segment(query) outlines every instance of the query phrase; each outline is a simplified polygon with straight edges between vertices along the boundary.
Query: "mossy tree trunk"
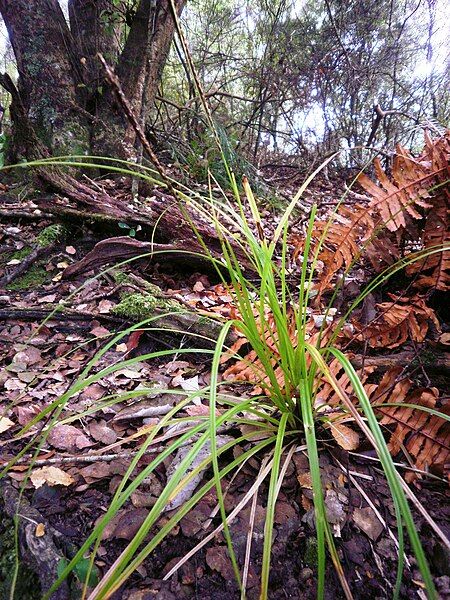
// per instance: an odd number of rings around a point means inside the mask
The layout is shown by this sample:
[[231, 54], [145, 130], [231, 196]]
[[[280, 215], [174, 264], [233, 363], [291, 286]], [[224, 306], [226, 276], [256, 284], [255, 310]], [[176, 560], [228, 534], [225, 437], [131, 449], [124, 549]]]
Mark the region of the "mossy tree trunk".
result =
[[[5, 22], [16, 59], [19, 76], [18, 83], [18, 91], [29, 120], [38, 138], [54, 153], [65, 153], [68, 149], [78, 146], [83, 150], [87, 149], [88, 135], [87, 126], [84, 116], [77, 111], [77, 89], [82, 85], [81, 64], [75, 60], [72, 38], [61, 9], [57, 0], [0, 0], [0, 11]], [[15, 136], [13, 146], [16, 154], [28, 156], [28, 147], [32, 140]]]
[[[143, 108], [151, 108], [174, 33], [174, 26], [169, 0], [140, 0], [135, 11], [130, 13], [128, 2], [114, 3], [110, 0], [69, 0], [69, 24], [66, 20], [57, 0], [0, 0], [0, 12], [6, 24], [16, 59], [19, 76], [17, 90], [28, 120], [36, 135], [53, 155], [90, 152], [97, 154], [122, 157], [132, 155], [136, 136], [128, 125], [105, 81], [96, 55], [99, 51], [116, 70], [124, 90], [138, 115], [145, 119]], [[30, 157], [32, 141], [17, 134], [25, 129], [14, 122], [13, 146], [16, 156]], [[174, 0], [177, 10], [180, 15], [187, 0]]]

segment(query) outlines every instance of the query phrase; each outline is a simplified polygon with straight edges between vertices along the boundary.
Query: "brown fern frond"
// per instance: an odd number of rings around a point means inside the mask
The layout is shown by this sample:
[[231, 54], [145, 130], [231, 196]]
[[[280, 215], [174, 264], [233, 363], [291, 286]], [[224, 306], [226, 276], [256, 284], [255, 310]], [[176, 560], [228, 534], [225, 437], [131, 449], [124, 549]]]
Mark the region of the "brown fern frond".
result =
[[444, 291], [448, 290], [450, 286], [450, 234], [448, 226], [448, 207], [442, 196], [440, 202], [436, 204], [433, 210], [428, 216], [425, 226], [422, 239], [422, 244], [424, 249], [438, 246], [444, 248], [446, 246], [447, 250], [433, 254], [422, 260], [411, 264], [407, 269], [407, 275], [419, 275], [414, 283], [414, 287], [421, 289], [432, 289]]
[[361, 342], [367, 342], [371, 348], [396, 348], [409, 339], [419, 343], [423, 342], [432, 322], [439, 331], [439, 323], [433, 309], [427, 306], [423, 298], [419, 297], [399, 299], [392, 295], [393, 301], [380, 303], [376, 305], [380, 315], [368, 325], [364, 325], [355, 320], [353, 324], [355, 331], [351, 338]]
[[[392, 432], [389, 439], [389, 448], [392, 454], [396, 455], [404, 448], [414, 460], [414, 464], [418, 469], [427, 470], [431, 468], [442, 472], [450, 457], [450, 422], [436, 415], [431, 414], [420, 409], [401, 405], [405, 403], [438, 410], [446, 415], [450, 414], [450, 409], [448, 405], [437, 407], [438, 399], [438, 390], [434, 388], [420, 388], [412, 390], [412, 382], [408, 379], [396, 381], [401, 369], [395, 368], [385, 373], [379, 385], [366, 386], [373, 407], [381, 417], [380, 424], [388, 427]], [[388, 403], [400, 404], [400, 406], [383, 406]]]
[[[318, 272], [319, 282], [316, 286], [319, 296], [333, 285], [333, 279], [339, 272], [346, 271], [361, 257], [366, 257], [377, 272], [399, 258], [403, 247], [420, 244], [417, 233], [418, 227], [414, 229], [413, 223], [425, 218], [422, 248], [448, 241], [447, 212], [449, 193], [445, 185], [449, 176], [450, 136], [450, 132], [435, 141], [426, 134], [424, 151], [416, 158], [399, 144], [396, 148], [391, 177], [387, 175], [378, 159], [374, 159], [374, 167], [379, 185], [362, 173], [357, 180], [372, 199], [366, 206], [358, 204], [351, 207], [342, 204], [332, 218], [332, 222], [318, 221], [314, 224], [312, 253], [325, 233], [325, 237], [318, 255], [318, 263], [322, 268]], [[418, 279], [417, 287], [423, 288], [432, 284], [437, 289], [446, 289], [448, 282], [448, 268], [450, 259], [447, 255], [434, 255], [427, 264], [425, 277]], [[293, 256], [294, 260], [302, 253], [304, 246], [303, 240], [296, 240]]]
[[433, 207], [435, 202], [443, 192], [439, 189], [435, 192], [430, 192], [430, 188], [448, 179], [449, 171], [450, 141], [450, 132], [444, 137], [434, 141], [426, 134], [425, 139], [425, 148], [421, 155], [416, 158], [401, 146], [397, 145], [392, 168], [392, 174], [389, 178], [382, 168], [378, 157], [374, 161], [375, 173], [380, 185], [376, 185], [367, 175], [361, 174], [358, 179], [359, 184], [370, 194], [373, 199], [370, 205], [373, 215], [378, 214], [387, 229], [393, 232], [399, 229], [405, 229], [407, 225], [407, 216], [417, 219], [422, 218], [422, 214], [417, 211], [418, 207], [425, 209]]
[[[365, 243], [373, 233], [374, 223], [368, 208], [358, 204], [351, 208], [341, 206], [338, 213], [333, 214], [333, 222], [318, 221], [314, 224], [313, 239], [311, 254], [315, 255], [320, 242], [321, 246], [317, 258], [322, 268], [318, 269], [320, 281], [317, 287], [320, 296], [325, 290], [329, 289], [334, 276], [341, 270], [347, 271], [370, 244]], [[294, 261], [303, 252], [303, 240], [299, 240], [293, 254]], [[325, 234], [324, 241], [321, 243], [321, 238]]]

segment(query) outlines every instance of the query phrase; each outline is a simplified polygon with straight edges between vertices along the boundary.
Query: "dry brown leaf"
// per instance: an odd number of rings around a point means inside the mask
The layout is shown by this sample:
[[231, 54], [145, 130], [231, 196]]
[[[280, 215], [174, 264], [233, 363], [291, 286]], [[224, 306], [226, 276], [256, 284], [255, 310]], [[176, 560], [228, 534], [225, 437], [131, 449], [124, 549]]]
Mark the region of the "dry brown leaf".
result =
[[[359, 184], [370, 194], [373, 199], [370, 205], [374, 213], [378, 212], [382, 221], [389, 231], [395, 231], [406, 227], [408, 216], [419, 220], [423, 215], [417, 211], [418, 207], [425, 209], [433, 207], [433, 198], [428, 190], [432, 186], [448, 177], [448, 160], [450, 152], [450, 133], [437, 140], [433, 140], [425, 134], [425, 149], [419, 157], [415, 158], [401, 146], [397, 145], [393, 162], [391, 178], [386, 175], [378, 158], [374, 159], [374, 166], [377, 178], [381, 185], [380, 187], [370, 180], [365, 174], [361, 174], [358, 179]], [[442, 193], [442, 189], [432, 193], [434, 198]]]
[[311, 474], [308, 470], [307, 472], [297, 475], [297, 479], [301, 487], [304, 488], [308, 489], [312, 489], [312, 479]]
[[36, 526], [35, 532], [35, 536], [38, 537], [43, 537], [45, 534], [45, 525], [42, 523], [38, 523]]
[[329, 428], [331, 433], [333, 437], [339, 445], [339, 446], [348, 451], [357, 449], [359, 445], [359, 434], [355, 431], [349, 427], [344, 424], [340, 423], [335, 423], [329, 422]]
[[45, 466], [41, 468], [33, 470], [30, 476], [30, 479], [36, 489], [45, 484], [52, 486], [61, 485], [66, 487], [75, 482], [71, 475], [57, 467], [51, 466]]
[[117, 433], [110, 427], [109, 427], [104, 419], [100, 419], [98, 420], [93, 420], [89, 425], [89, 431], [91, 436], [96, 440], [108, 445], [114, 443], [117, 439]]
[[93, 446], [94, 444], [82, 431], [75, 427], [70, 425], [60, 424], [52, 428], [48, 436], [48, 442], [53, 446], [60, 449], [64, 449], [73, 452], [80, 450], [87, 447]]
[[[318, 384], [315, 408], [321, 412], [326, 412], [330, 408], [334, 409], [341, 404], [341, 400], [325, 377], [322, 377]], [[341, 391], [352, 399], [354, 396], [354, 388], [342, 365], [337, 359], [333, 359], [329, 364], [329, 370], [334, 377]], [[358, 370], [358, 376], [363, 385], [370, 374], [374, 372], [375, 367], [371, 366], [365, 366], [363, 370]], [[347, 353], [347, 357], [351, 360], [354, 354]]]
[[6, 431], [12, 427], [14, 426], [14, 422], [8, 418], [0, 416], [0, 434]]
[[379, 520], [371, 507], [366, 507], [364, 508], [355, 508], [353, 511], [353, 519], [356, 525], [373, 541], [377, 541], [384, 529], [384, 525]]
[[428, 289], [432, 288], [443, 291], [447, 291], [450, 286], [450, 236], [448, 218], [448, 203], [442, 196], [428, 216], [423, 233], [422, 242], [424, 248], [439, 247], [447, 247], [446, 251], [434, 253], [423, 260], [417, 261], [408, 266], [407, 271], [408, 275], [419, 275], [414, 282], [414, 287], [422, 289]]
[[[321, 272], [316, 268], [319, 279], [317, 286], [318, 296], [334, 286], [334, 279], [338, 272], [347, 271], [361, 255], [369, 259], [374, 269], [378, 272], [399, 258], [403, 241], [412, 241], [417, 245], [417, 232], [413, 232], [413, 224], [421, 219], [426, 219], [422, 244], [426, 247], [449, 242], [447, 222], [448, 201], [449, 197], [445, 184], [449, 177], [450, 131], [435, 141], [425, 134], [425, 147], [420, 156], [416, 157], [398, 145], [389, 177], [382, 168], [379, 159], [374, 159], [374, 169], [379, 185], [364, 174], [359, 175], [358, 181], [370, 198], [366, 205], [356, 204], [349, 206], [344, 202], [333, 215], [331, 221], [316, 220], [312, 234], [312, 251], [320, 245], [317, 264], [323, 265]], [[411, 267], [411, 274], [422, 273], [415, 285], [420, 288], [433, 287], [437, 289], [448, 289], [450, 260], [447, 254], [440, 253], [429, 258], [423, 270], [423, 262]], [[304, 236], [291, 239], [294, 246], [293, 258], [294, 262], [304, 249]]]
[[[334, 214], [332, 222], [316, 220], [313, 231], [313, 246], [312, 255], [320, 243], [321, 245], [318, 260], [323, 266], [317, 288], [319, 295], [330, 287], [334, 276], [342, 269], [346, 270], [350, 268], [356, 258], [363, 252], [363, 241], [370, 237], [374, 229], [374, 223], [368, 208], [360, 205], [349, 208], [342, 205], [338, 213]], [[294, 260], [303, 253], [304, 239], [299, 237], [293, 255]], [[321, 240], [325, 232], [325, 241]]]

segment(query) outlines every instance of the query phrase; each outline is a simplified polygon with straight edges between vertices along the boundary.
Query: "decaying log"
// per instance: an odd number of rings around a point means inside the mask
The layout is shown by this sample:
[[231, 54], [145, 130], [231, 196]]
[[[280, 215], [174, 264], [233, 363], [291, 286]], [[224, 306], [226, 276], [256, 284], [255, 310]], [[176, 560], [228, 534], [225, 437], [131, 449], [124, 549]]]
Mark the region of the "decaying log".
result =
[[[158, 336], [151, 332], [145, 333], [159, 345], [174, 347], [161, 337], [165, 329], [171, 337], [183, 335], [187, 337], [188, 341], [192, 347], [207, 348], [213, 348], [220, 333], [223, 324], [217, 320], [208, 318], [174, 299], [168, 299], [171, 305], [167, 308], [155, 307], [152, 316], [158, 317], [147, 326], [161, 330]], [[0, 320], [19, 320], [27, 321], [42, 320], [46, 319], [51, 315], [51, 321], [62, 322], [73, 321], [79, 322], [96, 320], [112, 325], [116, 328], [124, 329], [131, 320], [115, 315], [87, 313], [65, 308], [59, 307], [57, 311], [51, 309], [37, 308], [24, 309], [20, 308], [14, 308], [0, 309]], [[234, 333], [230, 332], [226, 341], [229, 346], [235, 341], [236, 337]]]
[[[19, 525], [19, 535], [21, 554], [26, 563], [39, 577], [43, 592], [47, 591], [58, 578], [57, 570], [58, 564], [63, 557], [63, 553], [58, 548], [58, 540], [62, 540], [62, 535], [52, 528], [37, 509], [33, 508], [23, 495], [19, 498], [19, 492], [4, 479], [0, 484], [0, 494], [3, 500], [5, 513], [12, 519], [18, 513]], [[50, 596], [50, 600], [69, 600], [70, 594], [67, 582], [63, 582], [59, 588]], [[42, 524], [44, 528], [44, 535], [36, 536], [36, 528], [38, 524]]]
[[[175, 258], [203, 268], [214, 269], [212, 263], [201, 256], [205, 254], [204, 246], [198, 241], [200, 237], [213, 258], [221, 263], [223, 257], [221, 243], [215, 228], [203, 218], [191, 211], [187, 219], [187, 210], [161, 189], [152, 189], [152, 196], [138, 205], [129, 205], [122, 199], [115, 199], [107, 193], [93, 190], [80, 183], [81, 189], [77, 189], [71, 184], [64, 190], [68, 198], [49, 196], [33, 199], [34, 203], [44, 212], [87, 222], [92, 221], [112, 223], [126, 222], [129, 226], [141, 225], [143, 229], [150, 231], [157, 225], [157, 239], [163, 245], [158, 249], [171, 251], [170, 259]], [[105, 245], [98, 246], [97, 268], [109, 262], [118, 261], [138, 255], [130, 249], [134, 246], [138, 250], [141, 243], [145, 253], [151, 246], [150, 242], [140, 242], [126, 236], [118, 236], [105, 241]], [[242, 268], [251, 274], [254, 270], [252, 265], [240, 246], [232, 243], [234, 252]], [[65, 272], [66, 277], [86, 272], [84, 258], [78, 269], [70, 270]], [[107, 243], [109, 244], [110, 260], [103, 260], [106, 256]], [[182, 252], [191, 252], [190, 257], [182, 260]], [[61, 186], [54, 184], [57, 188], [62, 189], [62, 181]]]
[[[413, 363], [420, 366], [420, 354], [413, 352], [406, 351], [387, 355], [375, 356], [368, 356], [356, 355], [350, 360], [355, 368], [360, 368], [363, 366], [374, 366], [381, 370], [386, 370], [391, 368], [400, 366], [405, 367]], [[432, 360], [428, 359], [423, 361], [423, 366], [426, 371], [450, 374], [450, 357], [448, 352], [439, 352], [432, 350]]]
[[122, 262], [134, 257], [142, 257], [148, 260], [155, 259], [159, 262], [164, 262], [168, 260], [175, 262], [201, 266], [210, 270], [213, 268], [210, 261], [205, 257], [189, 254], [189, 247], [170, 244], [157, 244], [149, 242], [143, 242], [127, 236], [120, 236], [101, 241], [81, 260], [68, 266], [63, 273], [63, 278], [68, 279], [80, 275], [89, 271], [94, 270], [98, 273], [101, 268], [108, 264], [114, 264]]

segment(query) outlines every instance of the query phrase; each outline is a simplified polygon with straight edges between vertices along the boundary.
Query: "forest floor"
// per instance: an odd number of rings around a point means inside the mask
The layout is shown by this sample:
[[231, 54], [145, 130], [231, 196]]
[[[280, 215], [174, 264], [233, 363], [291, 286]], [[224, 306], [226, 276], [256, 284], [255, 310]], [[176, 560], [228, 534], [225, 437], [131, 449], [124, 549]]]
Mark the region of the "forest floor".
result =
[[[34, 427], [18, 439], [14, 435], [68, 388], [107, 340], [133, 322], [117, 309], [125, 291], [139, 292], [139, 277], [159, 286], [168, 298], [177, 299], [196, 310], [227, 315], [232, 309], [232, 298], [213, 274], [143, 260], [93, 279], [84, 274], [69, 280], [63, 278], [63, 270], [86, 255], [103, 236], [97, 226], [64, 226], [63, 233], [54, 229], [57, 218], [33, 218], [33, 192], [18, 205], [14, 189], [5, 186], [0, 196], [0, 279], [11, 273], [31, 255], [40, 235], [50, 236], [49, 245], [29, 264], [28, 268], [0, 291], [1, 426], [0, 464], [4, 466], [39, 432]], [[197, 390], [210, 382], [210, 356], [200, 355], [183, 354], [146, 361], [116, 371], [71, 398], [61, 416], [65, 423], [56, 427], [38, 454], [34, 469], [42, 469], [43, 482], [29, 477], [30, 451], [10, 470], [0, 483], [4, 514], [13, 515], [17, 508], [17, 491], [24, 488], [20, 514], [31, 523], [37, 547], [21, 538], [24, 565], [32, 569], [46, 568], [36, 555], [47, 544], [69, 559], [104, 513], [145, 433], [176, 401], [171, 389]], [[327, 431], [319, 431], [321, 453], [320, 464], [328, 513], [346, 575], [355, 598], [392, 598], [397, 560], [394, 508], [387, 484], [371, 447], [364, 442], [356, 451], [345, 451], [335, 443]], [[166, 581], [163, 576], [220, 522], [220, 514], [210, 519], [218, 498], [210, 491], [113, 598], [126, 600], [233, 599], [240, 598], [222, 534], [217, 535]], [[270, 599], [315, 598], [317, 557], [310, 476], [306, 451], [300, 446], [287, 471], [277, 504], [270, 581]], [[106, 529], [95, 562], [100, 574], [105, 572], [135, 534], [164, 487], [171, 459], [167, 459], [132, 497]], [[254, 518], [252, 557], [247, 583], [248, 599], [258, 598], [267, 488], [261, 488], [255, 507], [248, 504], [232, 523], [231, 533], [238, 559], [242, 562], [246, 549], [250, 511]], [[166, 347], [186, 347], [186, 336], [155, 335], [145, 332], [122, 338], [104, 354], [95, 369]], [[421, 474], [410, 486], [439, 528], [449, 534], [448, 486], [441, 474]], [[441, 598], [450, 597], [450, 551], [417, 510], [416, 522]], [[403, 368], [410, 378], [439, 389], [445, 396], [448, 373], [427, 368], [428, 338], [422, 345], [405, 345], [418, 353], [419, 361]], [[259, 460], [250, 460], [226, 486], [226, 509], [231, 512], [245, 495], [260, 468]], [[402, 598], [426, 598], [413, 554], [407, 548], [405, 572], [401, 592]], [[168, 391], [137, 401], [125, 401], [96, 408], [106, 396], [128, 392], [144, 384]], [[11, 568], [11, 541], [6, 541], [11, 525], [4, 521], [0, 544], [6, 565], [0, 564], [0, 596], [6, 599]], [[323, 180], [309, 191], [324, 212], [335, 201], [340, 182]], [[340, 583], [330, 562], [326, 577], [326, 598], [342, 598]], [[274, 231], [280, 208], [274, 205], [263, 211], [265, 231]], [[41, 598], [40, 592], [19, 587], [31, 574], [19, 571], [18, 598]], [[68, 476], [67, 481], [54, 482], [46, 468], [54, 466]], [[397, 457], [402, 473], [415, 472], [403, 457]], [[144, 455], [138, 468], [149, 463], [155, 455], [156, 449]], [[207, 411], [206, 400], [199, 396], [197, 414]], [[241, 384], [240, 395], [252, 394], [252, 386]], [[65, 312], [51, 313], [63, 303]], [[111, 235], [124, 235], [121, 228]]]

